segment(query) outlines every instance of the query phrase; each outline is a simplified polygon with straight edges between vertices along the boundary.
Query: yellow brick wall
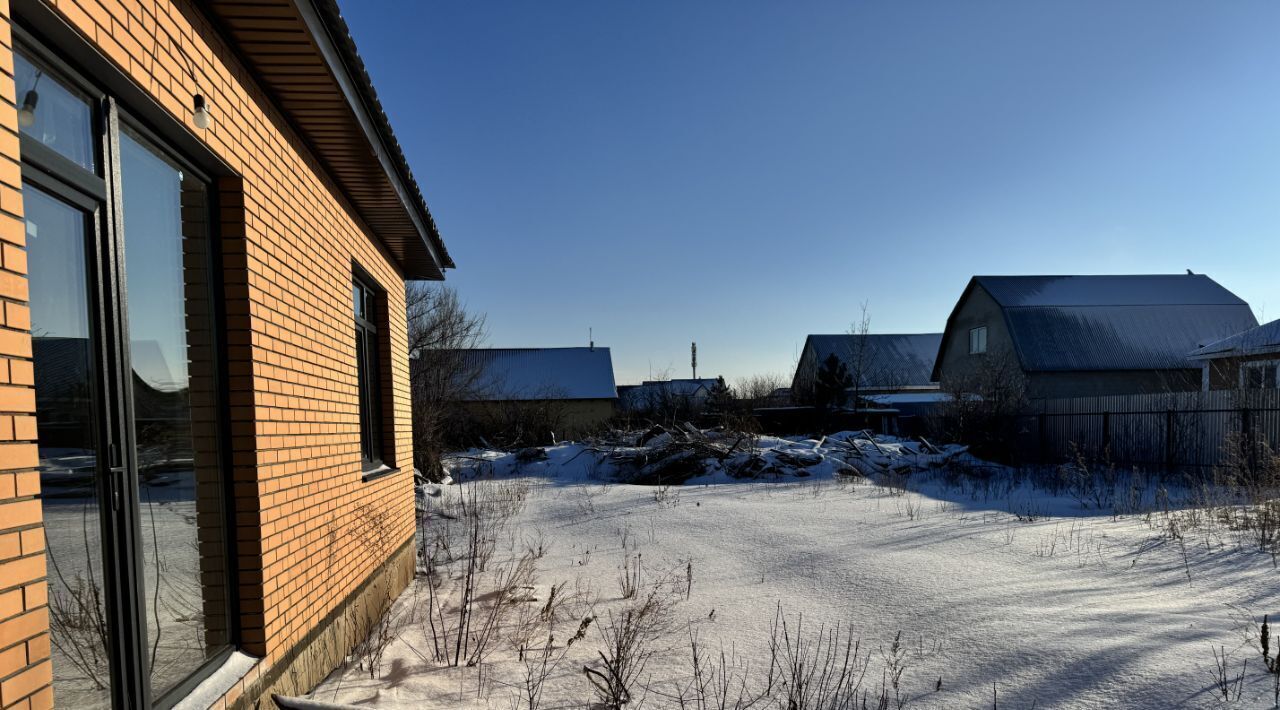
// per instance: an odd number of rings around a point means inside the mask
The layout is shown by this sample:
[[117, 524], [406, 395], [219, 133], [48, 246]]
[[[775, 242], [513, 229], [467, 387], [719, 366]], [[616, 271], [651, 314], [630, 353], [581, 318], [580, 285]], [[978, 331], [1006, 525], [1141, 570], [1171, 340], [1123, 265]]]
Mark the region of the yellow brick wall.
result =
[[51, 671], [44, 544], [37, 464], [34, 385], [26, 274], [27, 270], [20, 175], [12, 41], [7, 0], [0, 0], [0, 707], [30, 709], [52, 707]]
[[[218, 181], [227, 302], [233, 481], [244, 648], [272, 665], [371, 574], [381, 562], [358, 533], [369, 514], [385, 519], [394, 537], [388, 549], [396, 549], [413, 535], [412, 467], [406, 326], [402, 275], [194, 2], [137, 0], [49, 0], [62, 17], [240, 175]], [[7, 0], [3, 0], [5, 19], [0, 22], [0, 169], [0, 296], [5, 324], [0, 330], [0, 470], [0, 567], [0, 585], [0, 679], [48, 681], [47, 642], [38, 493], [31, 371], [20, 195], [11, 37]], [[367, 483], [361, 482], [351, 284], [352, 263], [358, 263], [387, 293], [382, 344], [391, 394], [383, 412], [388, 433], [383, 455], [403, 472]], [[190, 121], [190, 107], [195, 93], [208, 97], [214, 121], [209, 129], [198, 132]], [[0, 708], [11, 704], [6, 680], [0, 680]], [[5, 592], [15, 588], [25, 599], [17, 605]], [[7, 656], [21, 642], [23, 656]]]

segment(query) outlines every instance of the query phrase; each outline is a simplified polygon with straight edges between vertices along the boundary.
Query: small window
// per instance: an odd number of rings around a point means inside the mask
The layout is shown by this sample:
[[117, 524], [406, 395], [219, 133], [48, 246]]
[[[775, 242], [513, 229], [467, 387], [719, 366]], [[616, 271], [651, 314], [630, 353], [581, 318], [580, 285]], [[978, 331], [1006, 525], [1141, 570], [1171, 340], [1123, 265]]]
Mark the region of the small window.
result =
[[983, 326], [974, 328], [969, 331], [969, 350], [970, 354], [979, 354], [987, 352], [987, 328]]
[[15, 86], [19, 103], [19, 132], [45, 145], [86, 170], [96, 173], [97, 167], [92, 103], [69, 84], [49, 74], [43, 66], [38, 66], [22, 53], [15, 53], [14, 60]]
[[378, 293], [370, 286], [358, 278], [353, 281], [353, 299], [355, 327], [359, 406], [359, 427], [362, 464], [366, 471], [382, 467], [381, 437], [382, 417], [381, 407], [382, 397], [378, 367], [380, 361], [377, 329]]
[[1280, 364], [1276, 361], [1266, 361], [1264, 362], [1245, 362], [1241, 368], [1241, 389], [1278, 389], [1277, 368]]

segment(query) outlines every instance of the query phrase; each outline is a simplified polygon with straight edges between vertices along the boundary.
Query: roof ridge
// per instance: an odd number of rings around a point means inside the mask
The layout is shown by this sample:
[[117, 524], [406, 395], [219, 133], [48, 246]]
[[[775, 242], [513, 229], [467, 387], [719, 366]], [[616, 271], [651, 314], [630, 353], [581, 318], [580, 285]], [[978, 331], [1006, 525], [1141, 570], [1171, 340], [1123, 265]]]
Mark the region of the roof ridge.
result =
[[596, 346], [509, 346], [494, 346], [470, 348], [459, 348], [456, 350], [467, 351], [483, 351], [506, 350], [537, 351], [562, 350], [597, 350], [608, 349], [608, 346], [594, 345]]
[[1043, 274], [975, 274], [973, 278], [1015, 278], [1019, 279], [1054, 278], [1124, 278], [1147, 277], [1199, 277], [1213, 280], [1207, 273], [1146, 273], [1124, 274], [1055, 274], [1045, 273]]
[[1008, 310], [1037, 308], [1052, 309], [1081, 308], [1138, 308], [1161, 307], [1169, 308], [1200, 307], [1247, 306], [1247, 303], [1241, 303], [1237, 296], [1237, 300], [1224, 302], [1196, 302], [1174, 303], [1170, 302], [1158, 303], [1107, 303], [1085, 304], [1046, 304], [1001, 306]]
[[915, 336], [940, 336], [944, 335], [944, 331], [931, 331], [927, 332], [903, 333], [868, 333], [864, 334], [856, 333], [823, 333], [809, 334], [808, 337], [850, 337], [873, 336], [892, 336], [896, 337]]

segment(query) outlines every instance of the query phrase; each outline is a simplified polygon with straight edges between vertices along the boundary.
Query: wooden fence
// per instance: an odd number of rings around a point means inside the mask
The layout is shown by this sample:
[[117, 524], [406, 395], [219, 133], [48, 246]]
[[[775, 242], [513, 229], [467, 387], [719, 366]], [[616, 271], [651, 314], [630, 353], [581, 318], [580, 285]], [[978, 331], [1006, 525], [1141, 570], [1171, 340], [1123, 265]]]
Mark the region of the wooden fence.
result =
[[1016, 426], [1018, 458], [1024, 462], [1057, 463], [1074, 459], [1076, 452], [1097, 460], [1107, 456], [1116, 464], [1154, 470], [1188, 469], [1204, 472], [1222, 464], [1230, 457], [1242, 454], [1257, 458], [1264, 444], [1273, 451], [1280, 451], [1280, 390], [1233, 390], [1224, 391], [1112, 396], [1037, 401], [1036, 413], [1018, 417]]

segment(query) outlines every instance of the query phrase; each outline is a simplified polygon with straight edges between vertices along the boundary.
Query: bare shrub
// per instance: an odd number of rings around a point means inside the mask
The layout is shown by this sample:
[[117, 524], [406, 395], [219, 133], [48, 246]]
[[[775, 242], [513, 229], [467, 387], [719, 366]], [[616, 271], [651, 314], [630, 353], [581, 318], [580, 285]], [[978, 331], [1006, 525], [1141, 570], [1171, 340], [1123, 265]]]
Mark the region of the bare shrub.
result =
[[1104, 448], [1098, 457], [1090, 457], [1083, 448], [1072, 442], [1072, 461], [1058, 468], [1058, 483], [1084, 508], [1092, 507], [1097, 510], [1109, 510], [1114, 507], [1115, 491], [1119, 478], [1116, 465], [1112, 460], [1109, 448]]
[[654, 692], [675, 702], [679, 707], [694, 710], [747, 710], [765, 702], [768, 697], [763, 693], [752, 689], [750, 682], [752, 676], [748, 665], [740, 662], [738, 658], [721, 647], [718, 656], [709, 658], [705, 655], [697, 634], [691, 628], [689, 632], [690, 664], [690, 677], [683, 682], [673, 681], [674, 692], [665, 693], [655, 688]]
[[1247, 658], [1243, 663], [1239, 674], [1233, 676], [1229, 670], [1229, 658], [1224, 647], [1219, 648], [1211, 648], [1214, 660], [1214, 666], [1212, 676], [1214, 689], [1221, 697], [1224, 702], [1238, 701], [1242, 695], [1243, 683], [1247, 669]]
[[378, 561], [381, 565], [375, 580], [380, 593], [376, 599], [349, 607], [347, 613], [349, 628], [364, 628], [368, 631], [355, 645], [351, 654], [357, 661], [361, 669], [367, 671], [371, 680], [380, 673], [383, 658], [387, 649], [399, 636], [403, 623], [403, 611], [395, 608], [395, 594], [391, 566], [386, 563], [398, 542], [394, 524], [388, 510], [363, 504], [355, 510], [354, 522], [347, 533], [363, 551], [362, 558]]
[[830, 628], [820, 626], [816, 632], [806, 637], [803, 625], [803, 615], [798, 615], [792, 629], [779, 602], [771, 628], [770, 661], [765, 690], [766, 696], [777, 690], [784, 696], [780, 699], [787, 710], [846, 709], [852, 710], [858, 706], [859, 695], [870, 661], [870, 657], [862, 652], [859, 640], [838, 625]]
[[619, 613], [609, 612], [607, 621], [596, 625], [605, 650], [598, 652], [599, 662], [594, 665], [584, 665], [583, 671], [600, 703], [613, 710], [618, 710], [632, 702], [644, 669], [655, 652], [654, 641], [669, 630], [671, 606], [665, 582], [660, 581], [647, 586], [646, 591]]
[[642, 555], [638, 552], [634, 557], [626, 555], [621, 566], [618, 579], [620, 598], [625, 600], [634, 598], [640, 589], [641, 585], [641, 571]]
[[1215, 471], [1215, 478], [1221, 484], [1236, 488], [1246, 496], [1248, 504], [1236, 510], [1234, 516], [1229, 516], [1229, 523], [1234, 527], [1248, 532], [1258, 549], [1265, 552], [1275, 552], [1280, 544], [1280, 458], [1263, 438], [1246, 433], [1230, 436], [1225, 443], [1223, 462]]
[[[493, 564], [495, 550], [511, 519], [523, 509], [528, 490], [527, 481], [476, 481], [462, 487], [452, 518], [461, 526], [460, 539], [438, 543], [436, 549], [428, 552], [427, 607], [422, 624], [425, 633], [432, 641], [434, 660], [453, 666], [479, 664], [492, 649], [493, 641], [521, 606], [530, 602], [528, 592], [534, 587], [537, 551], [529, 549], [505, 562]], [[453, 562], [463, 566], [456, 578], [451, 572], [449, 563], [441, 564], [437, 561], [442, 550], [459, 550]]]
[[674, 488], [668, 484], [660, 484], [655, 486], [653, 494], [655, 502], [662, 507], [673, 508], [679, 504], [680, 494], [678, 488]]
[[527, 400], [485, 402], [483, 406], [474, 408], [466, 414], [469, 428], [466, 435], [461, 437], [468, 443], [483, 443], [505, 449], [514, 449], [555, 444], [562, 437], [586, 433], [581, 431], [570, 431], [567, 426], [566, 406], [558, 391], [547, 389], [529, 394]]
[[911, 496], [906, 496], [904, 500], [905, 508], [905, 514], [908, 519], [913, 521], [922, 515], [922, 506], [921, 502]]
[[964, 442], [978, 458], [997, 461], [1009, 461], [1017, 438], [1015, 417], [1025, 410], [1027, 402], [1027, 382], [1017, 358], [1011, 353], [990, 352], [976, 359], [968, 371], [948, 378], [940, 386], [948, 396], [941, 404], [930, 426], [937, 440]]
[[366, 671], [371, 679], [376, 678], [381, 670], [383, 658], [388, 647], [399, 637], [402, 626], [402, 613], [394, 608], [395, 597], [388, 588], [384, 588], [385, 594], [375, 601], [365, 604], [353, 605], [347, 612], [349, 628], [368, 627], [368, 634], [358, 641], [351, 654], [357, 661], [359, 668]]
[[576, 631], [567, 641], [564, 646], [556, 648], [554, 632], [549, 630], [546, 643], [536, 654], [520, 657], [525, 666], [525, 674], [523, 680], [523, 709], [528, 710], [538, 710], [541, 706], [542, 693], [546, 682], [554, 673], [572, 646], [584, 638], [588, 629], [594, 620], [593, 616], [584, 616]]

